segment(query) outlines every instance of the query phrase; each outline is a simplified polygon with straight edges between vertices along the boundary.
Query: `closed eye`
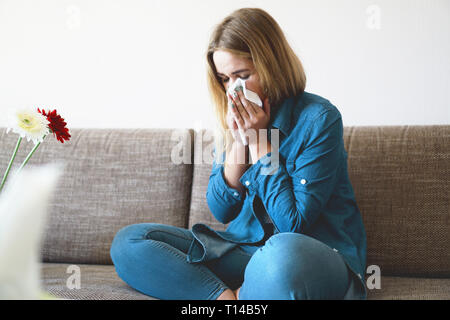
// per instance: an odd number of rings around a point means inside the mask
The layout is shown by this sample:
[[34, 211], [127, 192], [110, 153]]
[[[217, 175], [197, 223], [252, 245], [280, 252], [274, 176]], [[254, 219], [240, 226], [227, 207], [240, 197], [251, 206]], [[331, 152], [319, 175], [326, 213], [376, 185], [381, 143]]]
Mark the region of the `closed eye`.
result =
[[[227, 81], [228, 83], [229, 78], [223, 79], [225, 78], [220, 78], [222, 82], [226, 83]], [[248, 75], [244, 77], [239, 77], [243, 80], [246, 80], [251, 76], [249, 75]]]

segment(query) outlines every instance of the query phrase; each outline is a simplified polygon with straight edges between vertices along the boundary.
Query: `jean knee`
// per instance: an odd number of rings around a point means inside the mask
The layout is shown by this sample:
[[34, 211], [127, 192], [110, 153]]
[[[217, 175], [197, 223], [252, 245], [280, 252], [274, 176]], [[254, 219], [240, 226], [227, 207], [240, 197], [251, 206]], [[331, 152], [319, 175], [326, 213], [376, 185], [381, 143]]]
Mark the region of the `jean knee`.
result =
[[268, 239], [263, 247], [259, 249], [261, 255], [266, 256], [268, 260], [272, 260], [280, 262], [279, 264], [289, 268], [294, 263], [300, 269], [307, 259], [313, 259], [319, 252], [327, 247], [326, 245], [319, 241], [303, 234], [295, 233], [286, 233], [277, 234]]
[[247, 293], [253, 292], [253, 297], [248, 297], [251, 299], [308, 299], [313, 295], [318, 298], [316, 286], [324, 286], [329, 277], [323, 273], [329, 272], [321, 267], [330, 263], [328, 255], [335, 254], [328, 246], [313, 238], [297, 233], [281, 233], [271, 237], [264, 246], [257, 250], [247, 266], [244, 283]]
[[132, 252], [132, 248], [134, 240], [144, 240], [151, 224], [146, 224], [134, 224], [126, 226], [119, 230], [116, 234], [111, 244], [110, 251], [110, 256], [112, 260], [114, 265], [118, 265]]

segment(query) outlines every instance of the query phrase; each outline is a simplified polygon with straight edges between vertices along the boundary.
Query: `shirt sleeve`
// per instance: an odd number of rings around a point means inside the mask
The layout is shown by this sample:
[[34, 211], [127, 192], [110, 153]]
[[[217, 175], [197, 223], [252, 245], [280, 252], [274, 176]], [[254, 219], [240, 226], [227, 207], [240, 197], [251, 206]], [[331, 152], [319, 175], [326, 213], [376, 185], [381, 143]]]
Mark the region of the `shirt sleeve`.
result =
[[[343, 126], [340, 113], [327, 110], [315, 119], [306, 133], [305, 143], [292, 146], [295, 160], [287, 164], [280, 162], [277, 169], [273, 170], [266, 169], [270, 164], [271, 152], [260, 159], [244, 173], [240, 180], [243, 185], [248, 189], [249, 194], [254, 193], [262, 200], [267, 212], [275, 226], [281, 232], [304, 232], [314, 224], [329, 199], [336, 184], [339, 170], [343, 160]], [[290, 175], [285, 165], [291, 166]], [[263, 171], [270, 172], [269, 174], [261, 172]]]
[[221, 165], [214, 160], [211, 174], [210, 175], [206, 194], [207, 204], [214, 217], [221, 223], [226, 224], [235, 219], [241, 210], [243, 203], [243, 198], [239, 191], [228, 186], [224, 178], [224, 171], [223, 160]]

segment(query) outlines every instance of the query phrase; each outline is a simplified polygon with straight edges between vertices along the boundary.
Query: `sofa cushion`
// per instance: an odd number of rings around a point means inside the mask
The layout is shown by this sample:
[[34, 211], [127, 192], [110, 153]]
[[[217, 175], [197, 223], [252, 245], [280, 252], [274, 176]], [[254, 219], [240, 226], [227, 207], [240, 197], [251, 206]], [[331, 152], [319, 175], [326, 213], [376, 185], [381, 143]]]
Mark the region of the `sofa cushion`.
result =
[[[143, 294], [130, 287], [117, 276], [113, 266], [109, 265], [78, 265], [80, 273], [80, 289], [67, 287], [67, 280], [71, 284], [73, 284], [68, 277], [74, 276], [73, 270], [69, 269], [70, 264], [64, 264], [44, 263], [42, 266], [42, 286], [45, 291], [58, 298], [80, 300], [154, 300], [155, 298]], [[414, 299], [418, 300], [435, 299], [441, 299], [446, 300], [450, 299], [450, 279], [413, 278], [403, 277], [391, 277], [387, 276], [381, 278], [381, 289], [376, 289], [368, 290], [368, 300], [393, 300], [398, 299], [403, 300]]]
[[[449, 210], [450, 152], [450, 126], [382, 126], [378, 127], [344, 127], [344, 141], [348, 156], [349, 175], [354, 189], [356, 200], [362, 214], [367, 234], [367, 265], [375, 264], [379, 266], [383, 275], [450, 276], [450, 214]], [[206, 204], [206, 190], [211, 169], [211, 163], [194, 164], [194, 171], [189, 222], [189, 226], [201, 222], [221, 230], [226, 227], [214, 219]], [[196, 154], [202, 149], [209, 151], [211, 131], [201, 133], [206, 137], [203, 142], [196, 138], [194, 149]]]
[[[142, 294], [129, 286], [118, 277], [112, 265], [86, 265], [82, 264], [78, 265], [79, 269], [79, 283], [80, 287], [76, 288], [71, 277], [75, 277], [75, 273], [70, 264], [47, 263], [43, 263], [41, 270], [42, 279], [41, 284], [43, 290], [57, 298], [79, 300], [154, 300], [155, 298]], [[67, 284], [69, 279], [69, 287]]]
[[381, 285], [380, 289], [374, 289], [368, 290], [368, 299], [371, 300], [450, 300], [450, 278], [445, 278], [441, 279], [437, 278], [424, 278], [402, 277], [396, 277], [386, 276], [381, 278]]
[[211, 160], [213, 156], [212, 154], [213, 136], [213, 132], [210, 130], [200, 130], [195, 132], [194, 141], [194, 158], [193, 177], [191, 198], [189, 220], [189, 229], [196, 223], [204, 223], [210, 226], [216, 230], [225, 230], [227, 226], [216, 220], [208, 208], [206, 200], [206, 194], [209, 178], [211, 172], [212, 164]]
[[[187, 226], [192, 174], [192, 165], [173, 162], [171, 156], [174, 149], [184, 139], [187, 146], [191, 146], [192, 134], [190, 130], [142, 129], [71, 129], [71, 141], [62, 144], [49, 135], [34, 154], [27, 165], [33, 165], [58, 161], [65, 161], [65, 170], [59, 184], [57, 193], [51, 203], [43, 250], [43, 260], [49, 262], [112, 264], [109, 253], [110, 245], [114, 236], [119, 229], [130, 224], [145, 222], [162, 223], [182, 227]], [[4, 172], [17, 140], [17, 135], [0, 130], [0, 172]], [[23, 140], [14, 167], [18, 167], [34, 145]]]
[[344, 139], [348, 155], [349, 172], [358, 205], [362, 213], [367, 235], [367, 265], [375, 264], [380, 267], [382, 275], [404, 275], [430, 277], [450, 276], [450, 213], [449, 209], [450, 155], [450, 126], [382, 126], [378, 127], [348, 127], [344, 132]]

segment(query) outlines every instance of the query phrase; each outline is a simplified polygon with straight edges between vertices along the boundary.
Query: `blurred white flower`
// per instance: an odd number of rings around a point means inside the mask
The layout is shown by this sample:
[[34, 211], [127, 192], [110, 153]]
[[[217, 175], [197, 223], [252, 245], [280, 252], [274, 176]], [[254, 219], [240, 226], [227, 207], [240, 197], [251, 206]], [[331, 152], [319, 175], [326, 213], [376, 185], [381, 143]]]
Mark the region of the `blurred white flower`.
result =
[[50, 133], [49, 126], [48, 128], [49, 122], [45, 116], [36, 111], [32, 109], [19, 109], [11, 111], [8, 117], [8, 120], [6, 133], [12, 130], [15, 133], [19, 134], [23, 138], [27, 138], [27, 142], [28, 141], [32, 140], [36, 146], [37, 142], [42, 142], [45, 136]]

